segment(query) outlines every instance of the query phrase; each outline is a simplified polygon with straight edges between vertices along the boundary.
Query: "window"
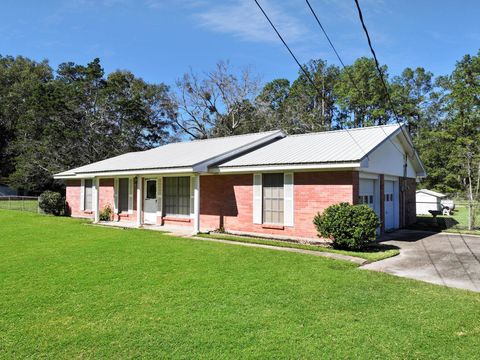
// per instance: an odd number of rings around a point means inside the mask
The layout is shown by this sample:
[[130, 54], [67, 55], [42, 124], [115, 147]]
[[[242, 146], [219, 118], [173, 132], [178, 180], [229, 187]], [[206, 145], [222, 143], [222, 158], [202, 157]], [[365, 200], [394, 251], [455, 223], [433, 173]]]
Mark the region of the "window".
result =
[[373, 207], [374, 199], [373, 200], [373, 195], [361, 195], [360, 194], [358, 203], [361, 204], [365, 204], [371, 206], [369, 207]]
[[146, 199], [156, 199], [156, 185], [157, 181], [155, 180], [147, 180], [146, 183]]
[[119, 186], [118, 193], [118, 209], [120, 213], [123, 212], [128, 212], [129, 188], [129, 179], [127, 178], [120, 178], [118, 182]]
[[263, 223], [272, 224], [283, 224], [284, 220], [284, 175], [281, 173], [277, 173], [273, 174], [263, 174]]
[[93, 185], [92, 179], [85, 179], [84, 182], [84, 209], [87, 210], [91, 211], [92, 209], [92, 183]]
[[190, 214], [190, 177], [164, 177], [164, 214], [167, 216], [184, 216]]

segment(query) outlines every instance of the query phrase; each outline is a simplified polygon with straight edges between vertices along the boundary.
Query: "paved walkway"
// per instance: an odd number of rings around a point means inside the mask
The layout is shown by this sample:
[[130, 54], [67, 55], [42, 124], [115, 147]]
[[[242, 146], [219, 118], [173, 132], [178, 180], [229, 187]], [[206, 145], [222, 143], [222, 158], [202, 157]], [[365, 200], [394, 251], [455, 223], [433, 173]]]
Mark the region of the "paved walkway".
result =
[[397, 256], [362, 266], [362, 269], [366, 269], [384, 272], [399, 276], [406, 277], [436, 284], [480, 292], [480, 237], [475, 236], [441, 233], [436, 234], [425, 232], [402, 230], [388, 235], [382, 243], [399, 247], [401, 253]]
[[199, 240], [216, 242], [220, 243], [250, 247], [261, 248], [272, 250], [282, 251], [286, 252], [306, 254], [321, 257], [325, 257], [333, 259], [340, 260], [349, 261], [361, 265], [367, 262], [366, 260], [356, 257], [341, 254], [325, 252], [308, 250], [305, 249], [291, 248], [251, 243], [246, 243], [235, 241], [199, 237], [195, 236], [191, 236], [192, 239]]

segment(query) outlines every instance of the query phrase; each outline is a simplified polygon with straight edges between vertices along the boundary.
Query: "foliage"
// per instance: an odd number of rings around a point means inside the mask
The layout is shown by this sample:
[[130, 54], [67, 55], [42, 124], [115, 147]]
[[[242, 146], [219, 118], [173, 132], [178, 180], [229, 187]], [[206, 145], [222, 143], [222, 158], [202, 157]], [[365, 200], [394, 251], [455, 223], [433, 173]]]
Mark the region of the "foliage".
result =
[[65, 207], [65, 202], [63, 198], [60, 193], [52, 191], [47, 190], [40, 195], [39, 200], [39, 205], [40, 209], [44, 211], [47, 214], [52, 214], [56, 216], [63, 215]]
[[255, 120], [255, 108], [252, 102], [258, 91], [258, 79], [254, 77], [248, 68], [242, 70], [239, 76], [234, 75], [228, 62], [219, 62], [214, 70], [209, 72], [202, 78], [193, 72], [187, 73], [177, 81], [177, 93], [172, 95], [172, 101], [178, 107], [178, 111], [175, 122], [182, 131], [194, 139], [221, 136], [225, 136], [251, 132], [256, 132], [258, 125]]
[[113, 212], [111, 207], [108, 203], [107, 205], [105, 205], [103, 209], [100, 213], [99, 215], [99, 219], [102, 221], [108, 221], [112, 220], [112, 218]]
[[59, 184], [52, 179], [54, 173], [131, 151], [147, 149], [168, 142], [173, 124], [174, 108], [169, 99], [167, 86], [148, 84], [127, 71], [116, 71], [106, 76], [98, 58], [85, 66], [72, 63], [62, 63], [55, 72], [49, 67], [47, 62], [37, 63], [29, 59], [8, 57], [0, 59], [0, 128], [1, 136], [0, 155], [7, 166], [2, 168], [2, 175], [7, 177], [11, 186], [33, 192], [39, 192], [45, 189], [59, 189]]
[[176, 237], [154, 231], [88, 226], [84, 220], [41, 216], [34, 214], [0, 210], [0, 246], [2, 253], [0, 272], [2, 278], [1, 317], [2, 358], [106, 358], [110, 359], [141, 358], [205, 358], [210, 359], [271, 358], [410, 359], [478, 359], [480, 313], [478, 293], [439, 286], [371, 271], [359, 271], [355, 264], [312, 256], [278, 252]]
[[348, 203], [342, 203], [329, 206], [322, 214], [318, 213], [313, 220], [318, 232], [320, 236], [332, 240], [334, 247], [348, 249], [361, 249], [376, 239], [376, 230], [380, 223], [374, 211], [366, 205], [352, 205]]
[[300, 243], [295, 241], [281, 240], [277, 240], [265, 238], [260, 238], [248, 236], [242, 236], [232, 235], [225, 233], [216, 232], [207, 234], [203, 233], [196, 235], [205, 238], [226, 240], [245, 243], [249, 243], [299, 249], [324, 252], [333, 253], [357, 257], [367, 260], [369, 262], [379, 261], [399, 254], [399, 249], [395, 247], [378, 244], [372, 244], [360, 251], [354, 251], [335, 249], [329, 246]]

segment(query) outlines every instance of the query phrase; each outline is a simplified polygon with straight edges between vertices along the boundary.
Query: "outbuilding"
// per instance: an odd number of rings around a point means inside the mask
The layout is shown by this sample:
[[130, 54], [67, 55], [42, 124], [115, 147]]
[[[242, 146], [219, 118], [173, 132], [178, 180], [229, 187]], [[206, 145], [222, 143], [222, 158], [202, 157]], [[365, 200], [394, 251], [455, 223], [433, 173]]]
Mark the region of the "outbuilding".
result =
[[132, 222], [138, 226], [149, 224], [160, 226], [172, 224], [190, 227], [193, 233], [221, 229], [233, 233], [311, 239], [318, 235], [312, 221], [314, 216], [332, 204], [347, 202], [354, 204], [364, 203], [371, 207], [382, 221], [381, 231], [407, 226], [416, 220], [415, 203], [416, 179], [425, 176], [425, 170], [414, 148], [406, 126], [389, 125], [297, 135], [287, 135], [281, 131], [276, 131], [169, 144], [145, 151], [129, 153], [56, 174], [54, 178], [66, 180], [66, 199], [72, 216], [87, 217], [99, 222], [99, 212], [108, 204], [114, 211], [113, 221]]
[[447, 195], [441, 193], [426, 189], [421, 189], [416, 191], [416, 211], [417, 215], [431, 215], [430, 211], [442, 211], [442, 199], [446, 198]]

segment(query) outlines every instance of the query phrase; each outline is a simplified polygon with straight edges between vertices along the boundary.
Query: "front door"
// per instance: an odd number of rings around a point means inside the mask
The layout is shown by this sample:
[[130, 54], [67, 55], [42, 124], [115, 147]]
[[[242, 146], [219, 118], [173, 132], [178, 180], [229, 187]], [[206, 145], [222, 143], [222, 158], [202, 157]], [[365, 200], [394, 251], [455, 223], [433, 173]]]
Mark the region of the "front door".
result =
[[144, 224], [156, 224], [157, 218], [157, 196], [156, 198], [157, 190], [157, 179], [147, 179], [145, 182], [145, 186], [144, 209]]
[[385, 229], [388, 230], [395, 228], [395, 223], [394, 200], [394, 181], [384, 181], [384, 201], [385, 207], [384, 205], [385, 213]]

